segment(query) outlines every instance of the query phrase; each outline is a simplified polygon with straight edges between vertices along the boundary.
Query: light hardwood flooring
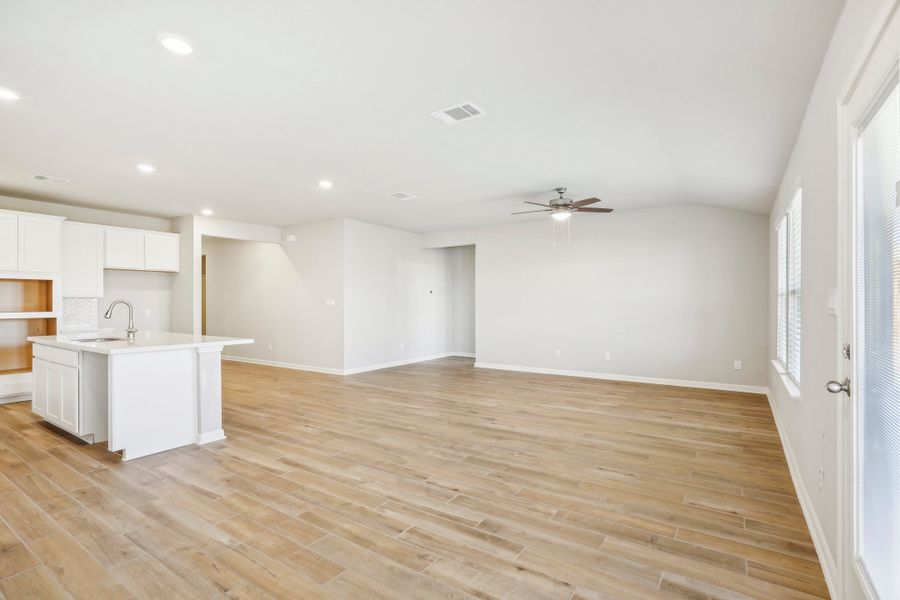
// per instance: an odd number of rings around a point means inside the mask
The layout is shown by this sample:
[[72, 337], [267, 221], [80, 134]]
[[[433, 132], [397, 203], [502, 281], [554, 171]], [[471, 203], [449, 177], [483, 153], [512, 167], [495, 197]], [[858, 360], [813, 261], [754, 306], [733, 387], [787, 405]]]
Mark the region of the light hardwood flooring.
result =
[[0, 406], [0, 598], [94, 598], [373, 599], [393, 598], [572, 599], [806, 599], [827, 597], [826, 587], [792, 485], [769, 407], [763, 396], [599, 381], [476, 369], [468, 359], [446, 359], [344, 378], [235, 363], [224, 364], [225, 442], [182, 449], [124, 463], [101, 445], [84, 445], [39, 422], [24, 403]]

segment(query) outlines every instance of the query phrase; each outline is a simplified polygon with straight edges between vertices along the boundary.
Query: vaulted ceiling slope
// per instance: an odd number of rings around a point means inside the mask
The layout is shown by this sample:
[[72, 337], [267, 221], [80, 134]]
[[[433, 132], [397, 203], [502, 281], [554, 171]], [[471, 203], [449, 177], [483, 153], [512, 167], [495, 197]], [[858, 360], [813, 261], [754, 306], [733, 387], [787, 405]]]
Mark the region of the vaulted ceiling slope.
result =
[[[508, 216], [525, 199], [549, 200], [556, 185], [568, 185], [572, 197], [598, 196], [618, 210], [692, 202], [766, 213], [794, 142], [820, 63], [843, 3], [838, 0], [390, 0], [366, 3], [356, 0], [156, 0], [152, 2], [96, 0], [25, 0], [0, 2], [0, 86], [15, 90], [22, 98], [0, 103], [0, 192], [164, 216], [192, 214], [207, 206], [220, 217], [281, 226], [345, 216], [415, 231], [431, 231], [533, 218]], [[475, 102], [487, 115], [448, 127], [429, 113], [467, 101]], [[189, 39], [195, 50], [189, 57], [168, 53], [156, 40], [164, 32]], [[69, 179], [70, 183], [38, 182], [35, 174]], [[399, 190], [417, 196], [409, 201], [387, 197]], [[153, 174], [136, 171], [137, 163], [153, 164]], [[330, 190], [319, 187], [319, 180], [334, 182]]]

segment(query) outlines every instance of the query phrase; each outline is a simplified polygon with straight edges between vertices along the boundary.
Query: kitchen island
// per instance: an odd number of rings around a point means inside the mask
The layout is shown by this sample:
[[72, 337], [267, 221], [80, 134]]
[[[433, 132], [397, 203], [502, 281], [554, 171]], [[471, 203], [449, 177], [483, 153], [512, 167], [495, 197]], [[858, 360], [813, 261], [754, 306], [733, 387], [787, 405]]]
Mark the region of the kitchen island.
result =
[[62, 335], [28, 337], [33, 344], [33, 387], [32, 410], [49, 422], [91, 443], [107, 441], [109, 451], [121, 451], [124, 461], [191, 444], [203, 444], [222, 439], [221, 354], [223, 346], [254, 343], [252, 339], [218, 337], [165, 332], [141, 332], [128, 340], [127, 335], [107, 332], [90, 335], [68, 336]]

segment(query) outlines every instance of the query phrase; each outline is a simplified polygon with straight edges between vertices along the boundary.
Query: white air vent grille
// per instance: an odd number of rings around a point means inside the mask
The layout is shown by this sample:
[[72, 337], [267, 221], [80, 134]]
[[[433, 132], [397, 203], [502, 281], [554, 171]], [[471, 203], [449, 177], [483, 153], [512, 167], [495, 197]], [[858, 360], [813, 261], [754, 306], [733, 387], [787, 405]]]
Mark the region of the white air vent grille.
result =
[[32, 179], [43, 182], [60, 183], [69, 183], [70, 181], [69, 179], [50, 176], [40, 175], [34, 175]]
[[430, 115], [445, 124], [450, 125], [483, 116], [487, 113], [472, 102], [466, 102], [434, 112]]
[[395, 192], [388, 194], [388, 198], [389, 197], [396, 200], [411, 200], [417, 198], [415, 195], [404, 192]]

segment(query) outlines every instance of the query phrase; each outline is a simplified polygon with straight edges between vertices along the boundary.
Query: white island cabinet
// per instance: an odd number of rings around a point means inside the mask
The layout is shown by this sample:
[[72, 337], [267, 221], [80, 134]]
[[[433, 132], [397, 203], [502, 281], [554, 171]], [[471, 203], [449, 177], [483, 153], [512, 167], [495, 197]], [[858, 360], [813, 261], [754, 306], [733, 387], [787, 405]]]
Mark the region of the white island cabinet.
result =
[[[223, 439], [221, 389], [221, 351], [225, 345], [248, 344], [254, 340], [161, 332], [138, 332], [134, 340], [92, 341], [64, 336], [39, 336], [27, 338], [33, 343], [34, 385], [32, 410], [49, 422], [92, 443], [107, 441], [109, 450], [121, 452], [124, 461], [191, 444], [202, 444]], [[126, 338], [124, 334], [104, 333], [103, 338]]]

